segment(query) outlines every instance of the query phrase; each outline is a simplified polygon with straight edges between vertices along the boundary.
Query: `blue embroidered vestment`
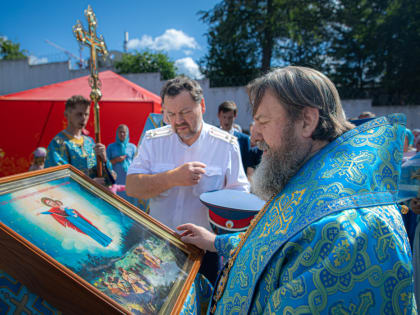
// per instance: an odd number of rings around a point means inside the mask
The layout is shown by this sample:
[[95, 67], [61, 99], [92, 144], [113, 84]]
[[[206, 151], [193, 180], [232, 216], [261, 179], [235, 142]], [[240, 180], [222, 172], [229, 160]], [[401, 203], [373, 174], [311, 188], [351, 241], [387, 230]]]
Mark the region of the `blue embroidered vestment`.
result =
[[[94, 150], [95, 145], [94, 140], [90, 137], [83, 135], [82, 134], [83, 140], [82, 144], [66, 135], [67, 134], [62, 131], [53, 138], [48, 147], [47, 157], [45, 163], [45, 167], [57, 166], [58, 165], [70, 164], [91, 178], [97, 177], [97, 167], [96, 169], [97, 162]], [[109, 185], [112, 181], [108, 173], [113, 168], [108, 160], [106, 166], [107, 170], [104, 170], [104, 177]]]
[[[216, 309], [217, 314], [417, 314], [413, 292], [413, 272], [410, 249], [396, 201], [401, 164], [405, 117], [397, 114], [372, 120], [348, 132], [325, 147], [307, 162], [291, 180], [282, 192], [273, 199], [266, 212], [248, 237], [229, 273], [225, 289]], [[219, 254], [229, 258], [231, 251], [240, 243], [239, 234], [217, 235], [215, 244]]]

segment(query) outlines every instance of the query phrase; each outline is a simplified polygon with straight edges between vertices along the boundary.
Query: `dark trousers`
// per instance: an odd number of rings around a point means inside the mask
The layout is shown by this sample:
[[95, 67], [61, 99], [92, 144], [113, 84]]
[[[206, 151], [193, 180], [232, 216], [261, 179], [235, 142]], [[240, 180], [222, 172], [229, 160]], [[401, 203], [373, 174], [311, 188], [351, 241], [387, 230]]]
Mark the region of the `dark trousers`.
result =
[[214, 287], [217, 277], [220, 266], [219, 263], [219, 257], [216, 253], [207, 251], [204, 256], [203, 259], [202, 263], [200, 267], [199, 272], [205, 276], [212, 284]]

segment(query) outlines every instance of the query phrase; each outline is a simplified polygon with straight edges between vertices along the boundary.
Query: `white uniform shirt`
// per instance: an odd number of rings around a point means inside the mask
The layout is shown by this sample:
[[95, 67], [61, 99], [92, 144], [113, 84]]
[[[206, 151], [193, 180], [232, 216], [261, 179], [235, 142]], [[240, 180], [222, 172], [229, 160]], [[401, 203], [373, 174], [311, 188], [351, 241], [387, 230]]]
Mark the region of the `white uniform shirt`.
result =
[[196, 161], [206, 164], [205, 172], [198, 184], [191, 186], [179, 186], [171, 188], [150, 200], [150, 215], [174, 230], [178, 225], [186, 223], [193, 223], [211, 230], [208, 218], [208, 209], [200, 202], [199, 197], [201, 193], [225, 188], [245, 191], [249, 191], [249, 183], [244, 173], [238, 144], [236, 138], [216, 127], [203, 123], [203, 127], [198, 139], [190, 147], [182, 142], [177, 134], [172, 131], [171, 126], [166, 126], [148, 131], [139, 147], [138, 154], [129, 168], [127, 174], [155, 174], [168, 171], [186, 163]]

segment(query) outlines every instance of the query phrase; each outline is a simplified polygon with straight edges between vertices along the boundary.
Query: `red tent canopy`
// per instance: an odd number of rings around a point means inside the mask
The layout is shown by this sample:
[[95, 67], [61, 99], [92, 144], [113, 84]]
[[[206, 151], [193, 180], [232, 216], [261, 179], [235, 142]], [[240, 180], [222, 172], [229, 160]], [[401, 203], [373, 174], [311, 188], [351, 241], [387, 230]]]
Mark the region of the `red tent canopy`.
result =
[[[0, 110], [2, 137], [0, 144], [0, 177], [27, 171], [30, 165], [33, 151], [39, 146], [47, 147], [52, 138], [60, 131], [66, 127], [66, 121], [63, 115], [64, 111], [65, 101], [73, 95], [79, 94], [89, 99], [90, 89], [88, 82], [88, 75], [80, 78], [12, 94], [0, 96]], [[110, 71], [105, 71], [98, 74], [102, 84], [102, 97], [99, 103], [100, 107], [101, 139], [103, 144], [107, 145], [115, 141], [116, 129], [119, 124], [125, 124], [129, 127], [130, 135], [130, 142], [137, 144], [139, 138], [149, 113], [161, 113], [161, 100], [159, 96]], [[87, 128], [94, 139], [93, 110], [92, 105], [91, 114]]]

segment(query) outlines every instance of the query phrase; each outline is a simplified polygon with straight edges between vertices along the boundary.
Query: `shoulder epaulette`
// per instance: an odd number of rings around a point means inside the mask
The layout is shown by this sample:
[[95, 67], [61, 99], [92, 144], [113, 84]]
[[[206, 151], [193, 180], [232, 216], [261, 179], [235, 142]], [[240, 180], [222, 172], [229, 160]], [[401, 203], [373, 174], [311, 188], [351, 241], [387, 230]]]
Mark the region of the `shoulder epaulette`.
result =
[[170, 135], [174, 132], [173, 131], [170, 125], [168, 125], [166, 126], [154, 129], [148, 130], [146, 133], [146, 139], [152, 139]]
[[225, 141], [226, 142], [233, 144], [237, 142], [237, 138], [233, 135], [225, 131], [215, 127], [211, 127], [209, 131], [209, 134], [214, 137]]

